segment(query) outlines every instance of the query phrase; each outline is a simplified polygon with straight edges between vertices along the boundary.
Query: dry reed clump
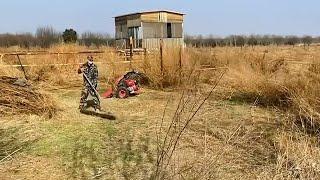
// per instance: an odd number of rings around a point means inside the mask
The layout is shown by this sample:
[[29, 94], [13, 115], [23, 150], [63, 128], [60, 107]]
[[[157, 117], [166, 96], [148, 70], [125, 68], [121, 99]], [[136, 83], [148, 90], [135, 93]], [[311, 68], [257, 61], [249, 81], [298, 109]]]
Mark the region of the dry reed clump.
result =
[[[0, 65], [0, 75], [7, 76], [22, 76], [23, 74], [24, 73], [20, 71], [16, 68], [8, 67], [4, 67], [6, 66], [2, 67]], [[1, 63], [3, 64], [0, 64], [1, 65], [8, 65], [5, 63]]]
[[288, 81], [287, 88], [290, 93], [290, 97], [292, 101], [292, 106], [291, 110], [296, 116], [298, 121], [303, 127], [312, 132], [317, 134], [320, 127], [320, 78], [319, 74], [312, 72], [309, 70], [298, 77], [298, 78]]
[[47, 66], [33, 67], [29, 68], [27, 72], [28, 76], [29, 79], [35, 83], [40, 84], [43, 88], [48, 89], [52, 88], [53, 87], [67, 87], [74, 86], [76, 87], [81, 82], [81, 78], [82, 77], [77, 74], [76, 70], [78, 66], [76, 65], [72, 67], [71, 66], [65, 67], [51, 66]]
[[228, 84], [233, 90], [230, 99], [236, 101], [253, 103], [257, 105], [268, 106], [275, 106], [283, 108], [288, 108], [291, 104], [291, 99], [288, 97], [289, 93], [284, 83], [286, 80], [285, 73], [286, 65], [278, 61], [269, 62], [260, 60], [254, 61], [250, 61], [246, 60], [242, 64], [235, 66], [229, 65], [231, 66], [228, 75]]
[[53, 101], [47, 96], [39, 92], [27, 85], [23, 87], [21, 84], [17, 84], [17, 78], [14, 78], [2, 76], [0, 79], [0, 95], [1, 93], [0, 102], [0, 116], [12, 115], [23, 114], [35, 114], [40, 116], [43, 115], [48, 115], [50, 119], [56, 111], [56, 107]]
[[189, 86], [198, 82], [198, 72], [194, 71], [196, 70], [198, 60], [195, 60], [194, 56], [189, 56], [189, 50], [184, 48], [173, 48], [165, 47], [163, 49], [162, 56], [160, 51], [156, 51], [151, 53], [144, 57], [144, 60], [141, 66], [137, 68], [142, 69], [142, 70], [150, 80], [150, 87], [159, 89], [166, 88], [179, 88]]
[[320, 149], [318, 145], [319, 141], [315, 138], [311, 138], [311, 137], [305, 134], [297, 132], [291, 133], [287, 133], [283, 132], [285, 133], [280, 134], [278, 138], [278, 153], [276, 167], [276, 171], [269, 175], [275, 177], [272, 179], [319, 179], [320, 175], [320, 168], [319, 164], [320, 154]]
[[294, 114], [300, 124], [310, 130], [317, 130], [320, 126], [320, 90], [319, 92], [320, 86], [319, 65], [315, 63], [300, 65], [286, 63], [283, 59], [278, 57], [270, 58], [265, 53], [260, 56], [246, 56], [245, 58], [240, 56], [239, 62], [236, 62], [229, 64], [229, 71], [226, 84], [232, 89], [231, 95], [228, 97], [232, 100], [252, 103], [256, 105], [276, 107]]

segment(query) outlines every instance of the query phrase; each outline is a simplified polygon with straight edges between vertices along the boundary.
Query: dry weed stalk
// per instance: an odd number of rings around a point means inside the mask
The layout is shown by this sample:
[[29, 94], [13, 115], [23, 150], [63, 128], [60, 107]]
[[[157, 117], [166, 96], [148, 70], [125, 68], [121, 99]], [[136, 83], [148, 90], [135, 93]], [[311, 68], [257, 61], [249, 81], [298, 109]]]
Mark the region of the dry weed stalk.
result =
[[[157, 151], [158, 149], [157, 157], [156, 168], [154, 176], [157, 179], [162, 179], [166, 177], [166, 173], [167, 169], [171, 162], [173, 155], [184, 132], [190, 123], [203, 106], [215, 89], [226, 72], [225, 70], [216, 80], [209, 93], [201, 100], [197, 98], [197, 100], [193, 102], [192, 101], [193, 96], [187, 93], [188, 90], [184, 90], [179, 100], [179, 102], [174, 115], [167, 130], [166, 131], [165, 136], [162, 142], [158, 142]], [[166, 105], [164, 112], [161, 122], [159, 132], [157, 132], [157, 141], [161, 141], [160, 137], [162, 132], [163, 127], [163, 123], [166, 111], [167, 106]]]

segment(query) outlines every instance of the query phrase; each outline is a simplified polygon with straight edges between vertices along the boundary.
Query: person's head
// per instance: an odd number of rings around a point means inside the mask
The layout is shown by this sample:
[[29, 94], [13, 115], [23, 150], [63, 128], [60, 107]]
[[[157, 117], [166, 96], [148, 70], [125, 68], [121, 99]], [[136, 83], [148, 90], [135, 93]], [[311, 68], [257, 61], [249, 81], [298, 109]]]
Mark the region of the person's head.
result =
[[93, 64], [93, 57], [91, 56], [87, 56], [88, 64], [91, 65]]

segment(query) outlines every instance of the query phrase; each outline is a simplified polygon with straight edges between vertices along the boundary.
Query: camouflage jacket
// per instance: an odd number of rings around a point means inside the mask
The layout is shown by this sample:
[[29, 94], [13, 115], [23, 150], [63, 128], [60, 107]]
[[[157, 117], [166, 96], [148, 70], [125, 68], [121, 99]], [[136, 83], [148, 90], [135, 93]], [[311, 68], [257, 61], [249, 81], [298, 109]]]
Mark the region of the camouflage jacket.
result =
[[[89, 65], [87, 62], [85, 63], [80, 67], [85, 69], [83, 69], [83, 72], [88, 78], [94, 87], [97, 88], [98, 82], [98, 69], [96, 65], [95, 64]], [[83, 79], [83, 83], [86, 88], [91, 89], [89, 84], [87, 83], [85, 79]]]

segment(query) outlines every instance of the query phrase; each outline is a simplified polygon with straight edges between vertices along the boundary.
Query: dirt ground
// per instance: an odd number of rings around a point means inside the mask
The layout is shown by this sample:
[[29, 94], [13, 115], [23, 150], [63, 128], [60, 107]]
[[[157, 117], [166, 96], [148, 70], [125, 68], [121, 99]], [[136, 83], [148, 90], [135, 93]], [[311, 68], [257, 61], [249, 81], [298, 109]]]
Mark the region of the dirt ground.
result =
[[[79, 88], [74, 89], [49, 91], [58, 103], [60, 109], [57, 115], [51, 119], [35, 116], [20, 116], [1, 118], [2, 130], [5, 131], [13, 128], [17, 130], [9, 141], [16, 144], [16, 149], [22, 148], [6, 160], [0, 163], [0, 179], [141, 179], [149, 179], [154, 174], [157, 157], [157, 133], [160, 127], [160, 122], [166, 109], [162, 130], [167, 129], [174, 114], [182, 92], [167, 92], [144, 89], [142, 94], [126, 99], [104, 99], [101, 107], [117, 116], [117, 120], [112, 121], [80, 114], [78, 110]], [[214, 94], [200, 110], [183, 135], [167, 169], [170, 178], [177, 179], [206, 179], [210, 178], [227, 179], [255, 179], [261, 177], [268, 177], [270, 173], [274, 173], [276, 149], [273, 142], [277, 135], [281, 115], [274, 110], [264, 109], [251, 105], [233, 101], [217, 100]], [[200, 101], [204, 96], [193, 96], [195, 102]]]

